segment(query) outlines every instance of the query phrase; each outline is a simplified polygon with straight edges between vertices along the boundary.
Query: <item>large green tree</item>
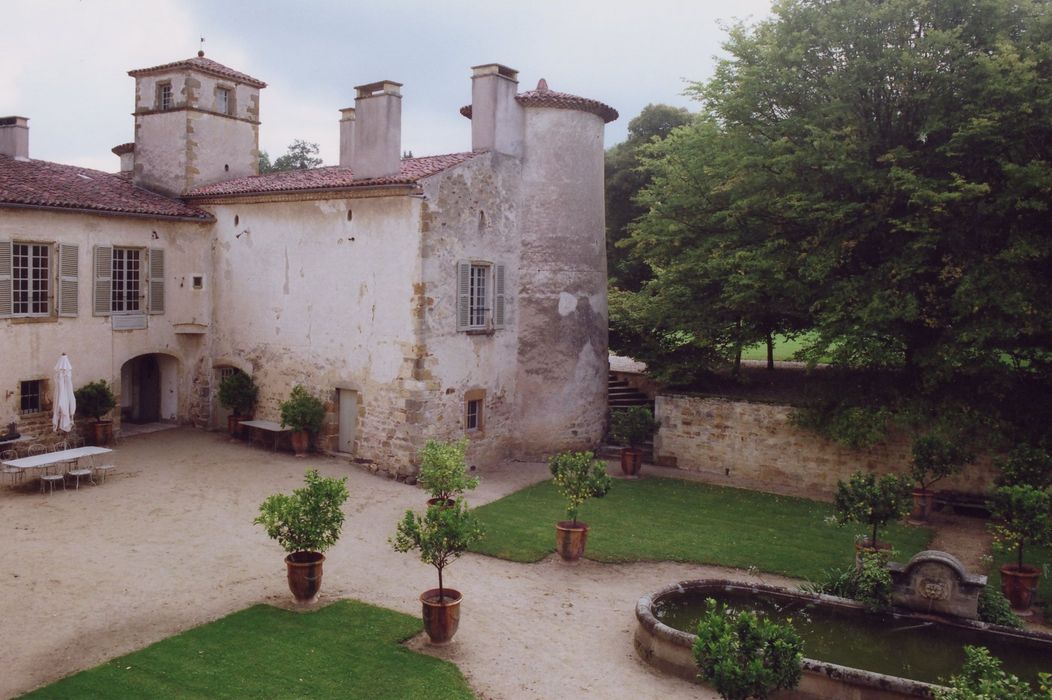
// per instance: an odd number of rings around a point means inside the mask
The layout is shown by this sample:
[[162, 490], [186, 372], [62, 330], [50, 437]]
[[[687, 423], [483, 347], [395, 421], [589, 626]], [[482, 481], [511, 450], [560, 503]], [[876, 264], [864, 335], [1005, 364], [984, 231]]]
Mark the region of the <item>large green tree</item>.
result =
[[285, 154], [277, 158], [272, 162], [267, 151], [261, 151], [259, 157], [259, 173], [264, 174], [272, 172], [300, 169], [309, 169], [321, 166], [323, 161], [318, 155], [320, 150], [318, 144], [296, 139], [289, 146]]
[[[1052, 239], [1048, 209], [1052, 196], [1052, 12], [1048, 3], [1025, 0], [785, 0], [775, 3], [771, 20], [733, 27], [713, 79], [690, 89], [703, 105], [702, 119], [650, 149], [653, 183], [642, 197], [649, 212], [632, 234], [635, 248], [657, 273], [634, 306], [655, 309], [653, 328], [662, 335], [713, 345], [737, 314], [744, 326], [763, 327], [764, 297], [796, 327], [808, 327], [807, 358], [828, 357], [845, 368], [892, 369], [904, 376], [908, 394], [994, 406], [1026, 386], [1047, 384], [1052, 364]], [[753, 292], [738, 300], [721, 280], [711, 259], [743, 256], [764, 262], [741, 271], [752, 278]], [[682, 307], [714, 319], [690, 326]]]

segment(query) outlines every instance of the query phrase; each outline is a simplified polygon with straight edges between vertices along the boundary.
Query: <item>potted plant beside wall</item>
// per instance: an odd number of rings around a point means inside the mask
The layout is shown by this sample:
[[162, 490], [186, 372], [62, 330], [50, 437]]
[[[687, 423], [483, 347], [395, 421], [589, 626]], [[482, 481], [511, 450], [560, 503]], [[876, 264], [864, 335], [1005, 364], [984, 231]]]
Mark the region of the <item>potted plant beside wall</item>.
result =
[[549, 461], [549, 467], [557, 490], [567, 501], [567, 515], [569, 520], [558, 522], [556, 526], [556, 549], [563, 560], [573, 562], [583, 556], [586, 544], [588, 529], [587, 523], [578, 522], [577, 517], [581, 505], [590, 498], [605, 496], [612, 484], [612, 480], [606, 472], [605, 463], [588, 452], [569, 452], [553, 456]]
[[89, 383], [74, 391], [76, 402], [76, 412], [94, 419], [92, 424], [93, 440], [94, 445], [107, 445], [112, 439], [112, 420], [102, 420], [117, 404], [115, 395], [105, 380], [99, 380]]
[[912, 488], [910, 478], [903, 476], [885, 475], [878, 479], [874, 473], [858, 471], [852, 474], [848, 482], [838, 481], [834, 501], [835, 521], [842, 526], [853, 522], [871, 527], [869, 537], [861, 536], [856, 542], [856, 564], [860, 565], [862, 553], [878, 553], [892, 548], [889, 544], [878, 539], [879, 528], [904, 516], [909, 511]]
[[621, 470], [627, 476], [637, 478], [641, 469], [643, 452], [641, 448], [652, 436], [657, 427], [650, 409], [644, 406], [635, 406], [626, 408], [612, 410], [610, 431], [615, 441], [622, 446], [620, 457]]
[[928, 521], [934, 492], [929, 488], [936, 482], [961, 470], [963, 466], [973, 459], [973, 455], [958, 442], [951, 441], [934, 434], [927, 434], [915, 439], [912, 446], [912, 458], [910, 474], [918, 486], [912, 492], [913, 507], [910, 515], [911, 519], [918, 521]]
[[240, 421], [251, 420], [258, 396], [258, 388], [253, 379], [246, 373], [238, 371], [223, 378], [220, 384], [218, 396], [222, 406], [232, 412], [228, 417], [228, 431], [232, 438], [239, 438], [242, 434]]
[[998, 487], [993, 491], [990, 504], [993, 521], [991, 527], [995, 540], [1002, 549], [1015, 551], [1016, 562], [1000, 567], [1002, 591], [1017, 615], [1029, 615], [1032, 602], [1038, 586], [1041, 572], [1039, 568], [1024, 564], [1024, 545], [1043, 545], [1052, 544], [1052, 493], [1034, 487], [1028, 484]]
[[291, 392], [289, 398], [280, 404], [281, 425], [292, 429], [291, 439], [293, 448], [297, 457], [304, 457], [308, 451], [311, 434], [317, 434], [321, 430], [325, 414], [324, 404], [301, 385], [296, 385]]
[[443, 644], [449, 642], [457, 630], [459, 623], [462, 594], [457, 590], [444, 586], [443, 574], [445, 567], [461, 556], [468, 548], [483, 536], [483, 532], [474, 514], [470, 512], [464, 500], [460, 497], [450, 505], [443, 503], [429, 506], [425, 514], [421, 516], [408, 510], [397, 528], [396, 535], [391, 541], [395, 549], [400, 552], [419, 551], [421, 561], [436, 567], [438, 574], [438, 588], [428, 590], [420, 595], [424, 627], [432, 644]]
[[429, 440], [419, 454], [421, 461], [419, 480], [421, 484], [431, 495], [427, 505], [451, 505], [456, 497], [478, 485], [478, 478], [468, 476], [465, 453], [469, 441], [465, 438], [455, 442], [444, 442]]
[[349, 496], [346, 486], [346, 478], [322, 478], [316, 469], [306, 471], [305, 486], [294, 490], [291, 495], [278, 493], [270, 496], [260, 505], [259, 514], [253, 522], [264, 527], [268, 536], [277, 541], [287, 553], [286, 559], [289, 588], [298, 602], [310, 603], [316, 598], [321, 584], [325, 551], [337, 542], [344, 520], [342, 506]]

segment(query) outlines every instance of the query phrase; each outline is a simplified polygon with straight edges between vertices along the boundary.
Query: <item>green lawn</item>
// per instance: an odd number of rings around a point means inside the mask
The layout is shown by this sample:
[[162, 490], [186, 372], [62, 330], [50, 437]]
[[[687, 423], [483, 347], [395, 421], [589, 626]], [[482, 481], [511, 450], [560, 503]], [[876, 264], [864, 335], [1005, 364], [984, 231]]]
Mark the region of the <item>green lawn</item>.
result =
[[[1052, 607], [1048, 607], [1052, 601], [1052, 547], [1044, 547], [1026, 546], [1024, 550], [1024, 563], [1043, 569], [1039, 585], [1037, 600], [1046, 605], [1046, 614], [1052, 611]], [[990, 585], [1000, 585], [999, 567], [1006, 563], [1016, 563], [1015, 553], [1007, 555], [996, 555], [995, 564], [990, 574]]]
[[456, 665], [410, 651], [398, 644], [423, 629], [419, 619], [355, 601], [339, 601], [317, 611], [298, 613], [260, 604], [64, 679], [24, 697], [35, 698], [394, 698], [474, 698], [473, 694]]
[[[672, 560], [748, 568], [813, 580], [831, 566], [846, 566], [853, 560], [855, 527], [840, 528], [823, 522], [833, 512], [830, 504], [815, 501], [673, 479], [646, 477], [638, 481], [618, 480], [606, 497], [585, 502], [579, 518], [590, 525], [586, 557], [600, 561]], [[554, 551], [554, 523], [565, 518], [564, 503], [549, 480], [524, 489], [476, 510], [486, 529], [486, 536], [473, 551], [515, 561], [536, 561]], [[931, 533], [926, 529], [894, 524], [880, 535], [893, 543], [903, 561], [926, 547]]]

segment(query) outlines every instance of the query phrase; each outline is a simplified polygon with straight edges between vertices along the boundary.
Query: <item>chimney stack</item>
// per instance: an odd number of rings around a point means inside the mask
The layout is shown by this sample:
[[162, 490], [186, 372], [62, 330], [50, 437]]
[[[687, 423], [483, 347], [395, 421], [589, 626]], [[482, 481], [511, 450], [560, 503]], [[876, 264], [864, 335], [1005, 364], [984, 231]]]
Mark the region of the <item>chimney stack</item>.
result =
[[339, 163], [340, 167], [351, 168], [354, 157], [355, 124], [356, 118], [354, 108], [345, 108], [340, 110], [341, 114], [340, 125], [340, 140]]
[[16, 160], [28, 161], [29, 157], [28, 153], [29, 135], [28, 118], [17, 116], [0, 117], [0, 155], [10, 156]]
[[[401, 103], [400, 84], [392, 81], [381, 81], [356, 87], [354, 139], [351, 157], [351, 168], [355, 180], [397, 176], [401, 171]], [[341, 157], [344, 150], [341, 145]]]
[[492, 63], [472, 67], [472, 104], [471, 111], [472, 133], [472, 151], [491, 151], [519, 157], [523, 153], [524, 119], [523, 109], [515, 99], [518, 86], [518, 71], [500, 64]]
[[134, 161], [135, 143], [129, 142], [114, 147], [110, 150], [120, 158], [120, 173], [129, 172], [133, 170]]

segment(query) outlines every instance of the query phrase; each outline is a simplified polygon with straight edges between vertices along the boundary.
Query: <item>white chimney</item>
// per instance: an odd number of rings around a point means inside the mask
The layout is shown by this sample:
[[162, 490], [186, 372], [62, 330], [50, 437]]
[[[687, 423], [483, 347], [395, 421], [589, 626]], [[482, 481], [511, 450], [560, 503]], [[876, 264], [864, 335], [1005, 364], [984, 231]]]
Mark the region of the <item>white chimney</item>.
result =
[[12, 157], [16, 160], [28, 161], [29, 157], [28, 153], [29, 135], [28, 118], [17, 116], [0, 117], [0, 154]]
[[401, 105], [400, 84], [392, 81], [382, 81], [356, 87], [354, 141], [351, 166], [355, 180], [397, 176], [401, 171], [401, 145], [400, 140], [401, 118]]
[[114, 147], [110, 150], [120, 158], [120, 172], [131, 172], [133, 169], [134, 161], [135, 143], [125, 143]]
[[355, 117], [355, 108], [345, 108], [340, 110], [341, 114], [340, 125], [340, 142], [339, 163], [340, 167], [350, 168], [354, 159]]
[[471, 120], [472, 124], [472, 150], [477, 152], [490, 150], [513, 156], [521, 156], [523, 151], [524, 123], [523, 109], [515, 99], [518, 87], [518, 71], [500, 64], [492, 63], [473, 67]]

